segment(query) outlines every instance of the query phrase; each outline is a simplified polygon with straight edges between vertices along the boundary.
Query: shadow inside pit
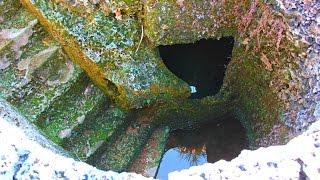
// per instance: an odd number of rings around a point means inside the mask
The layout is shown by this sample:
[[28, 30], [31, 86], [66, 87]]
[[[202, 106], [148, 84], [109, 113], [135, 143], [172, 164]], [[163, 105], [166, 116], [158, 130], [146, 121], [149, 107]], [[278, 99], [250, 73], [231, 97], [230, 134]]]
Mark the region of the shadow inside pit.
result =
[[231, 59], [232, 51], [234, 43], [234, 37], [224, 37], [219, 40], [215, 40], [211, 39], [198, 41], [192, 44], [181, 44], [166, 46], [159, 46], [160, 55], [168, 69], [172, 72], [178, 77], [183, 80], [191, 86], [195, 87], [197, 92], [192, 94], [190, 98], [201, 98], [207, 96], [216, 94], [220, 89], [223, 83], [223, 80], [226, 68]]
[[221, 159], [230, 160], [238, 156], [242, 149], [248, 148], [248, 144], [245, 130], [240, 123], [238, 119], [231, 115], [229, 116], [214, 122], [203, 124], [198, 128], [191, 130], [174, 130], [171, 135], [167, 145], [167, 150], [162, 159], [158, 170], [156, 178], [163, 179], [167, 179], [170, 172], [186, 169], [192, 166], [201, 165], [208, 162], [213, 163]]

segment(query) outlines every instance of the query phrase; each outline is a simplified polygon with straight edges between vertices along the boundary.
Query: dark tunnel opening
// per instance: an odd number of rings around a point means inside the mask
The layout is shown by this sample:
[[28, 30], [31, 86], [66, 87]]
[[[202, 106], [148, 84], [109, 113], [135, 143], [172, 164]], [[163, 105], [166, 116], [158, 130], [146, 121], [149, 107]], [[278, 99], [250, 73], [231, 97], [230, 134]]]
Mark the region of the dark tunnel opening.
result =
[[223, 83], [223, 79], [224, 77], [227, 64], [230, 62], [234, 43], [234, 37], [225, 37], [218, 40], [212, 40], [214, 39], [196, 41], [198, 42], [191, 44], [182, 44], [167, 46], [159, 46], [160, 55], [168, 69], [172, 72], [178, 77], [188, 83], [192, 88], [194, 93], [192, 93], [191, 98], [202, 98], [207, 96], [216, 94], [220, 89]]

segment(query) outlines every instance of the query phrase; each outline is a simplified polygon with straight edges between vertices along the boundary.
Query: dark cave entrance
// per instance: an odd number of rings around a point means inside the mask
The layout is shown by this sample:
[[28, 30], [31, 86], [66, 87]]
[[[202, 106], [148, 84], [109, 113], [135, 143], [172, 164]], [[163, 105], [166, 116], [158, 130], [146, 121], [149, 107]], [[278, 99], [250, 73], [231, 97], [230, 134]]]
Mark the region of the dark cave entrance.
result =
[[191, 94], [191, 98], [201, 98], [207, 96], [216, 94], [220, 89], [223, 83], [223, 80], [227, 64], [230, 62], [234, 43], [234, 37], [226, 37], [219, 40], [208, 39], [210, 40], [200, 40], [195, 43], [191, 44], [183, 44], [167, 46], [159, 46], [160, 56], [162, 57], [163, 61], [170, 71], [174, 73], [178, 77], [186, 82], [191, 86], [193, 86], [196, 88], [196, 92]]

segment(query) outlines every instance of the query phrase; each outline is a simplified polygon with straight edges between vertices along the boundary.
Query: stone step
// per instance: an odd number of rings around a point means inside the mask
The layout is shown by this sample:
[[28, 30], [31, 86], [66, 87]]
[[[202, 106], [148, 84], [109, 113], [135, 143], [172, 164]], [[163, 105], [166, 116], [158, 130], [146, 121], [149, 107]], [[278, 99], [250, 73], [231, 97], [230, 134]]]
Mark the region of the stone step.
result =
[[98, 88], [92, 84], [87, 76], [83, 72], [75, 83], [71, 86], [69, 90], [52, 103], [49, 108], [42, 112], [37, 121], [37, 126], [53, 141], [58, 144], [62, 143], [63, 139], [70, 137], [73, 130], [79, 125], [87, 121], [92, 121], [90, 114], [98, 108], [101, 108], [101, 106], [107, 99], [105, 95]]
[[[20, 47], [21, 47], [27, 43], [29, 37], [32, 33], [32, 27], [38, 22], [36, 18], [29, 12], [25, 8], [21, 8], [21, 4], [16, 0], [5, 0], [0, 2], [0, 51], [4, 51], [4, 50], [8, 45], [15, 46], [14, 50], [19, 51]], [[7, 51], [11, 49], [12, 48], [7, 48]], [[5, 53], [1, 52], [2, 56]], [[1, 67], [1, 62], [0, 65]]]
[[112, 144], [122, 131], [124, 131], [127, 124], [127, 113], [118, 108], [112, 107], [109, 102], [105, 102], [101, 107], [96, 109], [93, 113], [89, 115], [88, 120], [74, 129], [74, 130], [69, 137], [64, 139], [62, 143], [62, 147], [73, 154], [73, 156], [82, 161], [86, 161], [91, 155], [95, 153], [97, 149], [101, 147], [101, 145], [108, 143], [108, 144]]
[[158, 167], [161, 161], [162, 156], [165, 150], [166, 144], [170, 134], [170, 130], [167, 126], [163, 128], [159, 128], [154, 131], [138, 157], [132, 164], [128, 170], [131, 172], [133, 172], [141, 174], [147, 177], [155, 177]]
[[19, 29], [14, 28], [6, 29], [2, 29], [0, 32], [0, 71], [3, 71], [15, 65], [20, 58], [22, 53], [22, 48], [27, 44], [29, 39], [32, 35], [33, 33], [33, 29], [38, 22], [35, 18], [34, 20], [30, 21], [26, 26]]
[[79, 67], [70, 61], [63, 53], [60, 47], [54, 46], [46, 49], [33, 56], [28, 57], [19, 62], [16, 67], [16, 72], [20, 73], [18, 78], [14, 79], [17, 81], [11, 83], [11, 88], [7, 94], [7, 101], [14, 105], [21, 112], [32, 121], [35, 121], [38, 115], [43, 111], [57, 98], [67, 91], [70, 87], [77, 79], [82, 71]]
[[[55, 98], [64, 93], [75, 80], [81, 71], [79, 67], [75, 66], [64, 54], [58, 44], [51, 40], [49, 36], [31, 13], [24, 9], [17, 0], [5, 0], [0, 3], [0, 21], [3, 21], [0, 26], [0, 97], [8, 101], [32, 121], [36, 120], [36, 116], [46, 108]], [[64, 86], [61, 84], [67, 84]]]
[[[160, 101], [165, 102], [172, 99], [182, 99], [187, 98], [190, 94], [190, 89], [189, 85], [177, 77], [167, 69], [160, 57], [158, 51], [148, 40], [143, 38], [143, 24], [134, 16], [130, 16], [124, 12], [121, 21], [116, 19], [112, 14], [108, 15], [99, 10], [89, 14], [82, 14], [72, 8], [68, 9], [61, 5], [67, 3], [59, 3], [55, 1], [31, 0], [24, 0], [24, 5], [38, 18], [40, 22], [52, 36], [56, 38], [66, 51], [73, 61], [78, 63], [89, 76], [109, 97], [114, 99], [118, 106], [128, 108], [140, 108]], [[115, 5], [109, 2], [105, 2], [106, 6], [111, 7]]]
[[103, 144], [103, 145], [93, 156], [88, 159], [87, 163], [94, 165], [98, 168], [105, 170], [112, 170], [117, 172], [121, 172], [125, 171], [129, 168], [131, 164], [140, 153], [143, 147], [146, 143], [149, 138], [155, 127], [153, 125], [141, 123], [138, 120], [133, 122], [120, 134], [115, 142], [107, 143]]
[[[0, 8], [8, 7], [8, 11], [2, 11], [0, 15], [4, 22], [0, 26], [0, 67], [0, 97], [3, 98], [11, 104], [22, 114], [35, 124], [41, 130], [54, 142], [67, 150], [75, 157], [82, 161], [106, 155], [112, 161], [104, 167], [114, 170], [127, 169], [144, 146], [155, 127], [138, 121], [129, 123], [133, 118], [127, 116], [127, 112], [113, 106], [102, 92], [90, 82], [90, 80], [78, 66], [74, 65], [62, 51], [60, 46], [47, 34], [30, 13], [24, 10], [17, 1], [13, 0], [0, 4]], [[116, 153], [125, 156], [121, 161], [117, 162]], [[123, 147], [122, 151], [118, 151]], [[128, 148], [129, 152], [124, 148]]]
[[4, 19], [5, 22], [1, 25], [0, 36], [0, 97], [8, 101], [27, 117], [32, 121], [35, 121], [36, 117], [57, 97], [64, 93], [76, 79], [81, 71], [79, 67], [74, 65], [63, 53], [60, 46], [52, 40], [35, 18], [24, 9], [22, 9], [20, 4], [13, 0], [0, 3], [0, 9], [8, 8], [0, 15], [9, 19]]

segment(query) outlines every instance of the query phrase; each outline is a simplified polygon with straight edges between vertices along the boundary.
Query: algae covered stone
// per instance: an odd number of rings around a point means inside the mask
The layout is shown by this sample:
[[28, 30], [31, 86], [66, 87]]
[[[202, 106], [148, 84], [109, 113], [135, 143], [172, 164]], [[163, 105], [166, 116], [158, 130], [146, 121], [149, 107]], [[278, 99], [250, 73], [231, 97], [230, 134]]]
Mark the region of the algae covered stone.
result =
[[95, 83], [110, 97], [114, 99], [123, 107], [136, 108], [142, 107], [155, 101], [166, 101], [172, 98], [185, 98], [189, 96], [190, 92], [189, 86], [184, 82], [176, 77], [168, 70], [159, 57], [158, 50], [149, 43], [148, 39], [144, 37], [143, 26], [138, 18], [130, 15], [123, 14], [120, 19], [113, 16], [113, 14], [107, 15], [98, 9], [89, 15], [82, 15], [56, 3], [56, 2], [41, 0], [25, 0], [24, 3], [38, 18], [42, 24], [60, 43], [64, 48], [70, 57], [79, 64], [88, 74]]

